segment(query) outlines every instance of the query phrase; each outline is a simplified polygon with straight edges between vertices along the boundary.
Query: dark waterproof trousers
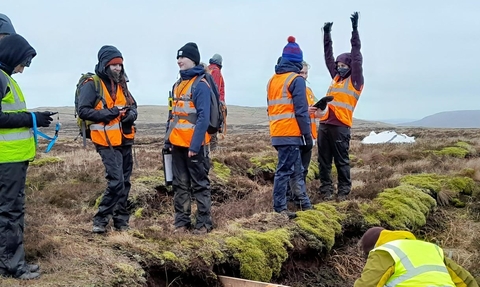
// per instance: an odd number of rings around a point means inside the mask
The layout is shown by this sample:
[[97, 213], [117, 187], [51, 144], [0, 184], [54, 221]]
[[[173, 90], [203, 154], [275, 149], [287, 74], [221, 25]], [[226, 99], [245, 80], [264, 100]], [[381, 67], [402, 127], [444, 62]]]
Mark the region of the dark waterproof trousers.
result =
[[172, 150], [173, 184], [175, 217], [174, 224], [176, 228], [184, 226], [188, 228], [191, 226], [191, 201], [192, 193], [197, 205], [197, 212], [196, 216], [195, 229], [199, 229], [204, 226], [208, 231], [212, 228], [211, 211], [211, 200], [210, 181], [208, 177], [208, 172], [210, 168], [210, 164], [203, 145], [196, 156], [188, 157], [188, 148], [176, 146], [173, 146]]
[[[303, 179], [306, 184], [306, 180], [311, 159], [312, 153], [312, 149], [305, 149], [301, 147], [300, 146], [300, 151], [301, 161], [303, 169]], [[295, 204], [300, 205], [297, 195], [300, 191], [299, 190], [295, 190], [295, 192], [292, 192], [292, 188], [294, 188], [299, 185], [295, 181], [294, 177], [291, 177], [290, 180], [289, 184], [287, 186], [287, 200], [295, 202]]]
[[25, 185], [28, 162], [20, 162], [18, 163], [4, 163], [0, 164], [0, 275], [4, 275], [18, 277], [27, 271], [26, 267], [24, 245], [24, 217], [25, 211], [24, 207], [25, 201]]
[[292, 146], [287, 145], [283, 146], [274, 146], [278, 152], [278, 162], [274, 178], [273, 197], [274, 211], [279, 212], [287, 209], [286, 194], [291, 178], [294, 184], [292, 190], [296, 196], [302, 208], [308, 209], [311, 208], [311, 203], [307, 194], [306, 193], [306, 186], [303, 177], [303, 172], [304, 172], [301, 159], [299, 146]]
[[133, 166], [132, 149], [131, 145], [115, 147], [112, 148], [106, 147], [97, 147], [97, 151], [100, 155], [106, 171], [107, 187], [100, 203], [98, 211], [94, 216], [93, 223], [96, 226], [106, 226], [111, 218], [113, 217], [113, 223], [115, 228], [121, 228], [128, 225], [130, 215], [127, 209], [127, 201], [131, 186], [130, 178]]
[[320, 189], [320, 194], [327, 195], [333, 194], [333, 185], [331, 176], [332, 160], [334, 161], [338, 175], [338, 195], [348, 195], [351, 190], [350, 167], [349, 153], [350, 139], [350, 128], [345, 126], [338, 126], [326, 124], [320, 124], [318, 131], [318, 158], [321, 184]]

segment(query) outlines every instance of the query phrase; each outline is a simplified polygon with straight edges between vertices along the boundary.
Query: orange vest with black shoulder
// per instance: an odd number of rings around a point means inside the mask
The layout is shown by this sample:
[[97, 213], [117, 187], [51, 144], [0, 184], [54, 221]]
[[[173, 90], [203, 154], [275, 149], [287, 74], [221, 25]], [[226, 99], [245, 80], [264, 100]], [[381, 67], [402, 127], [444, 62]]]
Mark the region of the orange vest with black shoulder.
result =
[[[313, 106], [315, 103], [315, 97], [313, 91], [310, 89], [312, 88], [307, 87], [306, 90], [306, 94], [307, 98], [308, 106]], [[310, 114], [311, 123], [312, 137], [314, 139], [316, 139], [318, 135], [317, 133], [317, 129], [316, 122], [315, 114]]]
[[353, 113], [359, 99], [361, 92], [363, 88], [359, 91], [355, 89], [352, 83], [350, 76], [345, 79], [340, 80], [340, 76], [337, 75], [333, 80], [327, 92], [326, 96], [332, 96], [335, 98], [328, 105], [328, 109], [324, 116], [320, 120], [321, 122], [327, 120], [330, 112], [333, 112], [338, 120], [347, 126], [351, 127], [353, 123]]
[[275, 74], [269, 81], [267, 89], [267, 95], [268, 113], [270, 129], [270, 137], [292, 137], [301, 136], [301, 131], [295, 116], [295, 112], [292, 95], [289, 88], [294, 79], [299, 76], [297, 73], [290, 72], [292, 73]]
[[[125, 134], [123, 133], [120, 115], [106, 124], [104, 123], [97, 123], [90, 125], [90, 136], [93, 143], [103, 146], [121, 146], [122, 144], [123, 138], [128, 139], [134, 139], [135, 134], [135, 130], [132, 126], [132, 132], [129, 134]], [[115, 106], [120, 107], [124, 107], [128, 105], [127, 100], [124, 94], [122, 87], [118, 84], [115, 99], [115, 101], [111, 96], [102, 80], [100, 81], [103, 92], [106, 108], [110, 109]], [[95, 105], [95, 110], [99, 110], [104, 109], [104, 103], [100, 100], [96, 106]]]
[[[190, 148], [191, 139], [192, 140], [197, 118], [197, 111], [193, 102], [192, 87], [196, 77], [189, 80], [183, 80], [179, 83], [175, 84], [174, 91], [173, 90], [174, 95], [172, 111], [172, 116], [170, 120], [169, 129], [167, 135], [171, 144], [177, 146]], [[210, 141], [210, 135], [205, 132], [205, 139], [202, 145], [208, 144]], [[203, 81], [208, 84], [205, 79], [200, 80]], [[209, 117], [205, 119], [209, 121]]]

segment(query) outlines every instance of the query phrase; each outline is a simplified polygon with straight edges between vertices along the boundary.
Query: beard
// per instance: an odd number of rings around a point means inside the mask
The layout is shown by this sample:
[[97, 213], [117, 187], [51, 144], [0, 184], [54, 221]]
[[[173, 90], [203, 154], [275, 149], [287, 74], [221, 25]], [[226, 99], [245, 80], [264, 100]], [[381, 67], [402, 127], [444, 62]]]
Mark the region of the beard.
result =
[[114, 72], [113, 70], [109, 69], [106, 70], [107, 74], [111, 80], [112, 79], [115, 83], [119, 83], [122, 80], [123, 76], [123, 75], [122, 71], [118, 72]]

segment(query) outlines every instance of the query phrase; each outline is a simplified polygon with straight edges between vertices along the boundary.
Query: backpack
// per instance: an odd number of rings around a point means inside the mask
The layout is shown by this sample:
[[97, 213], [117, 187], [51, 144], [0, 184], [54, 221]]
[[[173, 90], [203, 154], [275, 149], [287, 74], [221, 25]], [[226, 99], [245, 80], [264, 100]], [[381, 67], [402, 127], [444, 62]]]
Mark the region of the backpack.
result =
[[222, 133], [226, 133], [226, 116], [227, 111], [226, 107], [224, 103], [220, 101], [220, 96], [218, 88], [211, 75], [207, 73], [199, 76], [195, 79], [192, 85], [191, 90], [192, 96], [195, 89], [199, 82], [204, 78], [210, 89], [210, 119], [209, 126], [207, 130], [208, 134]]
[[100, 78], [95, 74], [90, 72], [86, 72], [88, 73], [82, 74], [76, 86], [75, 97], [75, 111], [74, 115], [77, 120], [77, 125], [79, 128], [79, 134], [77, 137], [81, 135], [83, 139], [83, 146], [86, 147], [86, 138], [90, 139], [90, 125], [94, 123], [94, 122], [82, 119], [78, 115], [78, 102], [80, 94], [80, 90], [81, 86], [91, 80], [94, 82], [95, 90], [97, 97], [94, 106], [98, 105], [101, 100], [105, 108], [106, 107], [106, 103], [104, 99], [103, 90], [101, 86]]

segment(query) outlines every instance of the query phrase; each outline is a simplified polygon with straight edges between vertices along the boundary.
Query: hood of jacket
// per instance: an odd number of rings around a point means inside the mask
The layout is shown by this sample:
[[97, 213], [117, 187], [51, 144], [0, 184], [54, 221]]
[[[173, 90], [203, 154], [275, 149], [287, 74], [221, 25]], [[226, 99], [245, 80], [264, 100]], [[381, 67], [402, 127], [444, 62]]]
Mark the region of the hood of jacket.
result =
[[4, 34], [11, 35], [16, 34], [16, 32], [11, 21], [8, 16], [5, 15], [0, 13], [0, 34]]
[[29, 61], [31, 61], [37, 54], [35, 50], [27, 41], [27, 40], [18, 34], [14, 34], [5, 37], [0, 40], [0, 69], [4, 70], [7, 74], [11, 75], [16, 66], [25, 62], [27, 62], [27, 66], [29, 65]]
[[[95, 67], [95, 73], [98, 75], [102, 78], [107, 79], [109, 78], [106, 72], [106, 67], [107, 63], [113, 59], [118, 57], [123, 59], [123, 57], [121, 53], [116, 47], [108, 45], [102, 46], [98, 53], [98, 63]], [[122, 69], [122, 70], [124, 74], [124, 69]]]
[[275, 73], [280, 74], [291, 72], [300, 73], [300, 72], [303, 67], [302, 63], [294, 63], [290, 61], [283, 58], [282, 57], [280, 61], [275, 67]]
[[416, 238], [411, 232], [407, 231], [396, 231], [385, 230], [381, 231], [378, 239], [375, 245], [375, 248], [395, 240], [407, 239], [416, 240]]

